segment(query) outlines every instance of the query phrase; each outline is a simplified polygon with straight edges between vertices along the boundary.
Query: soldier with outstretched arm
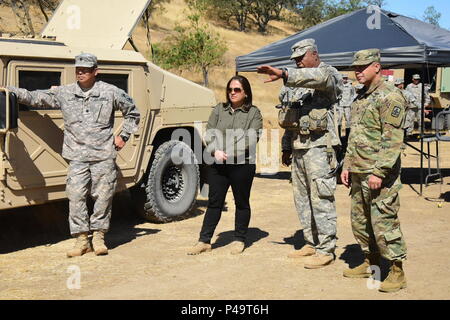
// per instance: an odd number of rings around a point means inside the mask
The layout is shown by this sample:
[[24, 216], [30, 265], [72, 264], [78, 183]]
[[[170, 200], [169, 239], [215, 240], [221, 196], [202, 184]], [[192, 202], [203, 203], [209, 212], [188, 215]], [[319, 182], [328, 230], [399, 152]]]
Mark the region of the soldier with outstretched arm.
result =
[[268, 66], [260, 66], [257, 72], [269, 75], [267, 82], [283, 79], [286, 89], [282, 91], [280, 97], [283, 101], [284, 92], [289, 93], [290, 102], [299, 104], [298, 111], [294, 118], [296, 125], [286, 129], [282, 139], [282, 161], [284, 165], [292, 165], [292, 182], [296, 209], [303, 227], [303, 232], [306, 244], [302, 248], [291, 253], [287, 257], [304, 259], [304, 268], [313, 269], [325, 267], [334, 261], [334, 253], [336, 245], [336, 212], [334, 195], [336, 187], [336, 149], [340, 144], [334, 124], [333, 106], [342, 92], [342, 77], [336, 69], [320, 61], [318, 50], [314, 39], [305, 39], [293, 45], [291, 59], [295, 60], [298, 68], [279, 69]]
[[[27, 90], [8, 86], [9, 90], [17, 95], [19, 103], [38, 108], [60, 108], [64, 119], [64, 140], [62, 156], [69, 161], [66, 191], [69, 201], [69, 223], [71, 235], [77, 238], [74, 248], [67, 252], [68, 257], [80, 256], [91, 250], [91, 246], [88, 233], [93, 232], [92, 243], [95, 254], [100, 255], [108, 254], [108, 250], [104, 242], [104, 235], [109, 229], [112, 207], [112, 202], [117, 180], [117, 170], [115, 162], [117, 152], [124, 147], [131, 134], [137, 131], [140, 118], [139, 112], [130, 96], [122, 90], [112, 85], [95, 79], [98, 73], [97, 64], [97, 59], [93, 54], [84, 53], [75, 57], [76, 76], [77, 82], [72, 84], [57, 87], [53, 87], [49, 90], [37, 90], [31, 92]], [[124, 117], [124, 123], [119, 135], [115, 137], [113, 133], [114, 121], [114, 114], [115, 110], [120, 110]], [[86, 199], [90, 188], [91, 197], [95, 200], [93, 214], [89, 217]]]

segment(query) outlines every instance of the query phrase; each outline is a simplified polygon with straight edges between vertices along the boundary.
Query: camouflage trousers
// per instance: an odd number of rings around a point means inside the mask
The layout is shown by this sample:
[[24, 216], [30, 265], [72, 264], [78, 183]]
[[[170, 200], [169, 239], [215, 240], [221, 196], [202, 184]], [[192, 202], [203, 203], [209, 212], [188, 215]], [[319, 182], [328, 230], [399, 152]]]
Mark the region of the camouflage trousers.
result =
[[[420, 133], [421, 129], [421, 108], [417, 109], [415, 109], [415, 122], [418, 123], [418, 129]], [[425, 118], [425, 115], [424, 116]]]
[[399, 174], [393, 176], [387, 181], [383, 181], [382, 189], [376, 190], [371, 190], [368, 185], [370, 174], [351, 173], [351, 222], [354, 235], [357, 241], [365, 253], [373, 252], [371, 253], [379, 252], [381, 256], [389, 260], [402, 260], [406, 259], [406, 245], [400, 227], [400, 223], [397, 214], [400, 208], [400, 204], [398, 192], [402, 186], [400, 180]]
[[313, 246], [320, 253], [329, 255], [334, 253], [336, 242], [336, 212], [334, 195], [336, 187], [336, 175], [329, 176], [331, 168], [325, 147], [315, 147], [310, 149], [294, 150], [292, 164], [292, 181], [295, 205], [301, 223], [306, 244]]
[[345, 117], [346, 127], [348, 130], [351, 126], [350, 127], [351, 119], [351, 108], [350, 106], [346, 106], [344, 107], [336, 107], [337, 119], [337, 125], [340, 126], [341, 126], [343, 117]]
[[[70, 231], [72, 235], [91, 231], [100, 230], [107, 231], [109, 227], [112, 209], [112, 201], [116, 186], [117, 176], [117, 172], [114, 158], [101, 161], [89, 162], [71, 161], [67, 178], [66, 192], [69, 200], [69, 221]], [[93, 213], [89, 216], [87, 204], [87, 196], [90, 188], [91, 197], [94, 201]]]
[[406, 130], [406, 134], [408, 135], [412, 135], [413, 134], [414, 126], [414, 122], [416, 114], [415, 110], [409, 109], [406, 112], [405, 119], [405, 123], [403, 128]]

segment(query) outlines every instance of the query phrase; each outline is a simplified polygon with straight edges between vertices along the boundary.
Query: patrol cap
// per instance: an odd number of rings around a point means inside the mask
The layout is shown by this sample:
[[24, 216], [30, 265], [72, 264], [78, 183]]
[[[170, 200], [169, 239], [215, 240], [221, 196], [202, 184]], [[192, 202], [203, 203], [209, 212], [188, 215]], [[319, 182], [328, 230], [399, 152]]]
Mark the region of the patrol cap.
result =
[[419, 74], [414, 74], [412, 77], [412, 79], [416, 79], [420, 80], [421, 78]]
[[95, 55], [88, 53], [83, 53], [81, 54], [76, 56], [75, 59], [75, 67], [86, 67], [88, 68], [97, 67], [97, 58]]
[[354, 55], [352, 66], [362, 66], [367, 65], [374, 62], [378, 62], [379, 63], [381, 59], [380, 56], [380, 50], [378, 49], [364, 49], [366, 50], [361, 50], [356, 52]]
[[293, 45], [291, 49], [292, 50], [292, 54], [290, 58], [291, 60], [302, 56], [310, 49], [317, 51], [317, 47], [315, 43], [315, 40], [310, 38], [311, 39], [305, 39], [298, 42]]
[[348, 78], [348, 75], [346, 74], [341, 74], [342, 78]]
[[404, 79], [402, 78], [396, 78], [394, 82], [395, 85], [398, 85], [404, 83]]

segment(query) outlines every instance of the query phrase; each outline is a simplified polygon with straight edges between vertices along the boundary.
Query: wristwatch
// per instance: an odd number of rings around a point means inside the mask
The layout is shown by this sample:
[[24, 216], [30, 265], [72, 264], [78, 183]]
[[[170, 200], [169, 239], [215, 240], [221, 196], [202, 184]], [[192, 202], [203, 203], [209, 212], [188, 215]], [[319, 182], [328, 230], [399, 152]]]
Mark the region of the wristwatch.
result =
[[127, 142], [129, 139], [129, 137], [122, 135], [120, 135], [121, 139], [125, 142]]

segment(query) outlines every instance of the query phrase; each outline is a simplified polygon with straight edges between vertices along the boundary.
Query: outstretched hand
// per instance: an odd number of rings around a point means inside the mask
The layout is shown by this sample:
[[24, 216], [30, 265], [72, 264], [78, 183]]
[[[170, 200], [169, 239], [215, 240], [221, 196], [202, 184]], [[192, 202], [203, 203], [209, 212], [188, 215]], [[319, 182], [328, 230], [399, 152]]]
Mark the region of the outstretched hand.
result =
[[269, 76], [269, 79], [264, 81], [266, 83], [276, 81], [281, 78], [282, 78], [282, 72], [284, 72], [280, 69], [275, 68], [267, 65], [264, 65], [257, 68], [257, 73], [270, 75]]

